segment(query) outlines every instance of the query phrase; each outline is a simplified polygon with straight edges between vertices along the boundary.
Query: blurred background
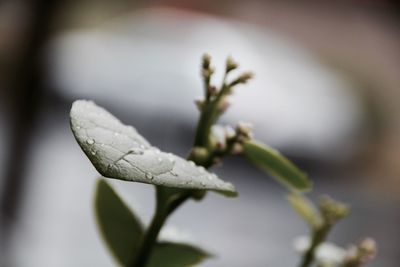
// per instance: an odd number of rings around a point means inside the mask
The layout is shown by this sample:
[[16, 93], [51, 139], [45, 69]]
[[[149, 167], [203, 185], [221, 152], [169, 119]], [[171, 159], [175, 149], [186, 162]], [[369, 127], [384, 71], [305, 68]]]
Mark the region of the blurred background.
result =
[[[84, 0], [78, 1], [44, 0], [5, 0], [0, 2], [0, 267], [85, 266], [116, 266], [97, 233], [92, 207], [94, 184], [98, 174], [77, 145], [69, 128], [69, 111], [72, 101], [82, 98], [91, 99], [105, 107], [124, 122], [132, 125], [153, 144], [164, 150], [185, 156], [190, 148], [198, 115], [193, 100], [202, 96], [202, 85], [200, 75], [200, 58], [205, 51], [212, 56], [217, 72], [215, 83], [220, 81], [225, 59], [230, 54], [240, 63], [243, 70], [253, 70], [257, 76], [248, 85], [238, 88], [232, 98], [232, 105], [222, 123], [253, 122], [255, 137], [280, 150], [310, 174], [316, 184], [312, 198], [324, 193], [351, 204], [353, 213], [335, 228], [330, 239], [344, 246], [367, 236], [375, 237], [379, 245], [378, 258], [369, 266], [398, 267], [400, 260], [400, 115], [400, 5], [394, 0], [293, 1], [202, 1]], [[241, 196], [233, 201], [211, 193], [201, 204], [189, 202], [171, 218], [166, 235], [176, 235], [176, 228], [184, 232], [184, 237], [214, 252], [219, 257], [205, 262], [202, 266], [296, 266], [298, 259], [292, 244], [295, 237], [307, 234], [307, 228], [287, 204], [281, 187], [240, 159], [227, 158], [222, 168], [213, 168], [223, 179], [234, 182]], [[129, 204], [147, 222], [152, 214], [154, 193], [151, 186], [113, 181], [114, 185]]]

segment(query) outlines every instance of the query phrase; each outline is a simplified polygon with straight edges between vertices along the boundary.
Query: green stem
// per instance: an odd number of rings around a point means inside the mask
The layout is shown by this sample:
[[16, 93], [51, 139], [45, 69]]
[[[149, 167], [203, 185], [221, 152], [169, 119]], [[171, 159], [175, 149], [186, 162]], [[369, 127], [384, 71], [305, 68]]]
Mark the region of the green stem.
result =
[[310, 247], [306, 252], [303, 257], [299, 267], [309, 267], [314, 262], [315, 258], [315, 254], [316, 250], [321, 243], [324, 242], [329, 232], [330, 228], [329, 226], [325, 226], [325, 227], [318, 229], [314, 230], [313, 232], [312, 239]]
[[158, 235], [167, 217], [167, 215], [163, 213], [159, 213], [157, 212], [153, 218], [153, 219], [144, 237], [144, 239], [141, 248], [136, 256], [135, 262], [130, 266], [135, 267], [142, 267], [146, 266], [150, 256]]
[[[160, 187], [157, 187], [157, 198], [156, 211], [148, 229], [145, 234], [140, 250], [136, 255], [135, 260], [131, 266], [132, 267], [145, 267], [151, 255], [152, 250], [157, 240], [160, 231], [171, 213], [188, 199], [193, 196], [195, 191], [191, 190], [179, 190]], [[208, 95], [206, 95], [206, 103], [199, 119], [196, 132], [194, 144], [195, 147], [204, 147], [208, 148], [209, 144], [209, 138], [212, 125], [214, 124], [220, 114], [218, 107], [220, 101], [230, 88], [224, 82], [222, 88], [216, 97], [213, 99]], [[189, 159], [193, 160], [197, 164], [202, 164], [205, 168], [209, 168], [213, 164], [211, 155], [204, 163], [196, 162], [196, 159], [189, 155]], [[209, 85], [209, 80], [205, 80], [206, 92]], [[225, 82], [226, 75], [224, 79]]]
[[214, 102], [206, 102], [204, 109], [201, 114], [199, 119], [194, 142], [194, 147], [208, 147], [208, 139], [210, 134], [211, 126], [212, 126], [214, 122], [212, 118], [213, 116], [214, 118], [213, 113], [214, 108], [212, 104]]
[[202, 111], [199, 119], [195, 137], [194, 146], [197, 147], [204, 147], [208, 148], [209, 144], [209, 139], [211, 128], [215, 123], [221, 113], [218, 109], [219, 104], [223, 98], [228, 92], [231, 88], [225, 83], [223, 83], [222, 87], [218, 94], [215, 98], [206, 99], [206, 103], [205, 103], [203, 111]]
[[148, 229], [147, 230], [145, 235], [140, 249], [135, 258], [135, 260], [131, 266], [132, 267], [145, 267], [150, 257], [160, 231], [170, 214], [188, 199], [191, 195], [188, 190], [178, 192], [172, 189], [168, 189], [160, 187], [156, 187], [157, 193], [157, 198], [156, 211]]
[[[186, 190], [170, 188], [158, 186], [156, 188], [157, 201], [156, 202], [156, 210], [153, 218], [147, 230], [143, 239], [142, 244], [137, 254], [133, 263], [130, 267], [145, 267], [148, 262], [160, 231], [168, 218], [175, 210], [187, 200], [193, 196], [193, 190]], [[188, 159], [195, 161], [197, 165], [200, 163], [195, 160], [197, 159], [189, 157]], [[211, 166], [209, 166], [203, 166], [207, 168]]]

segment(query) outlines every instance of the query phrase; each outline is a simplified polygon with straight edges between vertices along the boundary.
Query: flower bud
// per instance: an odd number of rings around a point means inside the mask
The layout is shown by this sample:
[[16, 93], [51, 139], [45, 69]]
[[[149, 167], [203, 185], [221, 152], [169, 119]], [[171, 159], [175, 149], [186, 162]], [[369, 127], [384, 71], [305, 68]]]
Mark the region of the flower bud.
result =
[[332, 225], [341, 219], [349, 214], [350, 210], [348, 206], [343, 203], [334, 200], [326, 196], [322, 198], [321, 199], [319, 205], [320, 212], [324, 219], [326, 223]]
[[237, 125], [236, 129], [238, 133], [245, 136], [249, 136], [250, 135], [253, 128], [253, 125], [251, 123], [245, 122], [239, 122]]
[[226, 64], [226, 73], [227, 73], [237, 68], [238, 68], [238, 64], [234, 61], [232, 57], [229, 56], [227, 59]]
[[377, 249], [376, 248], [376, 243], [373, 239], [369, 238], [365, 238], [367, 239], [362, 240], [357, 246], [353, 245], [348, 248], [346, 254], [345, 262], [346, 266], [364, 266], [367, 262], [371, 260], [375, 257]]
[[230, 87], [240, 84], [244, 84], [250, 79], [254, 77], [253, 73], [249, 72], [245, 72], [243, 73], [236, 79], [232, 81], [229, 85]]
[[210, 68], [211, 58], [209, 54], [205, 53], [202, 58], [202, 69], [208, 69]]
[[202, 72], [202, 76], [209, 79], [212, 75], [214, 73], [214, 69], [212, 68], [208, 68], [210, 69], [203, 69]]
[[364, 260], [369, 260], [373, 258], [376, 255], [377, 249], [376, 241], [371, 238], [366, 238], [360, 242], [359, 247], [360, 253], [363, 256]]
[[203, 147], [195, 146], [197, 147], [193, 147], [190, 153], [190, 156], [188, 157], [192, 158], [190, 159], [196, 162], [196, 164], [200, 164], [204, 162], [208, 159], [209, 155], [209, 153], [207, 149]]
[[223, 126], [219, 125], [213, 125], [211, 129], [211, 136], [215, 146], [217, 150], [224, 150], [226, 147], [225, 130]]
[[221, 100], [221, 101], [218, 105], [218, 109], [220, 112], [224, 112], [229, 108], [230, 104], [225, 98]]
[[208, 89], [208, 94], [214, 96], [217, 94], [217, 88], [215, 86], [211, 85], [209, 87], [208, 85], [207, 91]]
[[241, 143], [235, 142], [233, 145], [231, 152], [231, 154], [236, 155], [238, 155], [242, 153], [243, 151], [243, 145]]

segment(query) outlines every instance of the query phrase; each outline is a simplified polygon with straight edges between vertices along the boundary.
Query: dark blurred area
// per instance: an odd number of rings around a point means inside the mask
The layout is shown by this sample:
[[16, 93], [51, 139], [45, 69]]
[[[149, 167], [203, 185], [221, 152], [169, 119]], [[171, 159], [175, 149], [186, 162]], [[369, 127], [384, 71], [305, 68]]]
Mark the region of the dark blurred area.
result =
[[[163, 149], [185, 156], [190, 148], [198, 115], [192, 100], [201, 96], [200, 58], [205, 51], [212, 56], [219, 81], [225, 58], [230, 55], [241, 63], [242, 69], [255, 71], [256, 78], [243, 88], [237, 88], [229, 111], [223, 118], [223, 124], [245, 120], [254, 123], [256, 137], [280, 150], [310, 174], [315, 183], [314, 197], [325, 193], [352, 205], [352, 216], [340, 223], [332, 234], [332, 240], [343, 246], [367, 236], [375, 237], [379, 246], [378, 258], [371, 266], [398, 267], [400, 260], [400, 209], [400, 6], [397, 1], [350, 0], [336, 1], [118, 1], [95, 0], [72, 1], [40, 0], [4, 1], [0, 2], [0, 266], [114, 266], [113, 262], [98, 235], [92, 210], [92, 199], [96, 173], [75, 142], [69, 128], [68, 114], [72, 101], [80, 98], [91, 99], [105, 107], [126, 123], [132, 125], [153, 144]], [[170, 224], [190, 233], [198, 243], [220, 255], [201, 266], [296, 266], [298, 257], [293, 250], [292, 241], [296, 236], [306, 234], [306, 228], [286, 203], [283, 189], [240, 159], [227, 159], [216, 172], [237, 186], [240, 197], [232, 201], [210, 193], [203, 204], [189, 203], [171, 219]], [[151, 186], [113, 181], [127, 202], [147, 220], [151, 217], [153, 206], [153, 192]]]

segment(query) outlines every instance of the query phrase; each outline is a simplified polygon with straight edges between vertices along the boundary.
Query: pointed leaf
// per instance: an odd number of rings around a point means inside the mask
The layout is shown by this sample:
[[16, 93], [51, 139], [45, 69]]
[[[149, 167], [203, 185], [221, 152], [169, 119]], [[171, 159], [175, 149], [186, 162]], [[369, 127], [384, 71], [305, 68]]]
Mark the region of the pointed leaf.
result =
[[313, 228], [317, 228], [321, 225], [322, 221], [321, 217], [318, 210], [317, 209], [313, 203], [304, 196], [300, 194], [294, 193], [287, 195], [288, 200], [292, 207], [305, 221], [307, 223]]
[[171, 153], [165, 153], [152, 146], [131, 126], [127, 126], [123, 124], [116, 118], [104, 109], [96, 105], [92, 101], [78, 100], [73, 103], [70, 115], [71, 128], [78, 143], [99, 173], [106, 177], [124, 180], [178, 188], [213, 190], [230, 195], [235, 195], [236, 191], [231, 183], [225, 182], [220, 179], [214, 174], [208, 172], [204, 168]]
[[136, 252], [140, 245], [143, 235], [143, 227], [138, 219], [130, 210], [112, 188], [104, 179], [99, 179], [97, 185], [95, 199], [95, 211], [99, 228], [108, 247], [118, 262], [123, 266], [129, 266], [132, 262]]
[[146, 267], [186, 267], [193, 266], [199, 263], [205, 259], [211, 256], [211, 255], [204, 251], [194, 246], [185, 244], [168, 242], [161, 242], [156, 244], [153, 251], [149, 262]]
[[298, 168], [290, 161], [282, 155], [277, 151], [261, 143], [254, 141], [248, 141], [243, 144], [244, 152], [243, 150], [245, 156], [249, 161], [262, 170], [268, 173], [278, 181], [291, 189], [299, 190], [301, 191], [310, 190], [312, 186], [311, 182], [308, 178], [307, 175]]

